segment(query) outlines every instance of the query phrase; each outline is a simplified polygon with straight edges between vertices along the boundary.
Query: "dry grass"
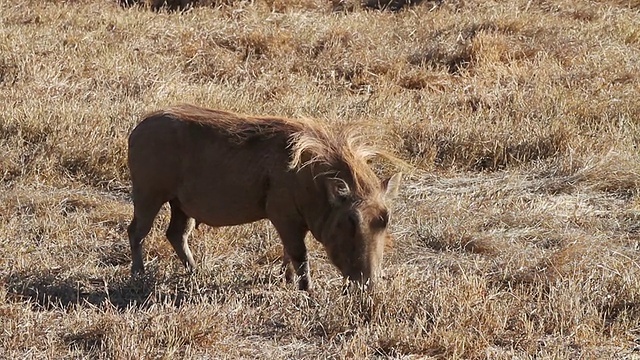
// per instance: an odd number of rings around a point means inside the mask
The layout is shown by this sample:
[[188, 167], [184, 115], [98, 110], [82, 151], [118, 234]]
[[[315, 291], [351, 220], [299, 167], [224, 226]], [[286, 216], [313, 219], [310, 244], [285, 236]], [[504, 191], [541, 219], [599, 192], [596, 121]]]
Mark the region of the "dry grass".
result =
[[[211, 1], [186, 12], [170, 13], [89, 0], [0, 2], [0, 358], [293, 358], [640, 359], [640, 156], [636, 147], [640, 139], [640, 4], [636, 1], [431, 1], [397, 12], [373, 11], [350, 5], [335, 13], [329, 0]], [[201, 270], [188, 278], [163, 235], [168, 215], [164, 210], [146, 244], [149, 274], [143, 279], [129, 279], [130, 259], [125, 229], [131, 216], [125, 138], [144, 112], [181, 101], [247, 113], [313, 117], [330, 123], [365, 123], [380, 142], [420, 169], [408, 177], [391, 221], [397, 242], [385, 262], [386, 278], [373, 296], [342, 296], [337, 271], [327, 262], [322, 247], [309, 238], [317, 291], [309, 295], [284, 284], [279, 269], [280, 243], [268, 222], [230, 228], [196, 230], [191, 244]]]

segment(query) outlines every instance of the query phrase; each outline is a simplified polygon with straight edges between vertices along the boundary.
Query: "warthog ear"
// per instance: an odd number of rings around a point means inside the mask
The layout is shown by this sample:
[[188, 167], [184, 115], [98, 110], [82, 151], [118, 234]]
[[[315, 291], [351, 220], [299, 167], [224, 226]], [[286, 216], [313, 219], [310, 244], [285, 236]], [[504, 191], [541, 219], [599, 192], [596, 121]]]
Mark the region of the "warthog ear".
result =
[[384, 196], [386, 201], [390, 201], [394, 199], [398, 194], [402, 176], [402, 173], [399, 172], [388, 178], [382, 182], [382, 187], [384, 191]]
[[332, 206], [340, 206], [350, 196], [351, 192], [349, 187], [347, 183], [342, 179], [336, 177], [334, 178], [328, 178], [325, 183], [329, 202]]

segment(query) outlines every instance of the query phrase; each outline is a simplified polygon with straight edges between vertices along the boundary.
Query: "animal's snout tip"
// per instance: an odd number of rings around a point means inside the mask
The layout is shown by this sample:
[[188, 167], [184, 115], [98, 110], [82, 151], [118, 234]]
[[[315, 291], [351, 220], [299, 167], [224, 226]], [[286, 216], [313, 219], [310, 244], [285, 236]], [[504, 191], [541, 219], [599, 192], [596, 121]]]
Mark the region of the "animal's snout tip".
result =
[[362, 277], [354, 279], [349, 277], [344, 277], [343, 290], [343, 295], [357, 291], [371, 292], [374, 288], [374, 283], [373, 279], [368, 277], [366, 278]]

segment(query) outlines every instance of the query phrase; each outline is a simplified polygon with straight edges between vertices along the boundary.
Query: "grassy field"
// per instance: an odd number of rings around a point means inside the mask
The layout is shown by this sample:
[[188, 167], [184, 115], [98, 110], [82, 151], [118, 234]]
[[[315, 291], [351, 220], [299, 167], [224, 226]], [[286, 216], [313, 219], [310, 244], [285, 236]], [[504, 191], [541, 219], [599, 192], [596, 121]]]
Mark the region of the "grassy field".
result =
[[[500, 1], [460, 0], [431, 1], [397, 12], [363, 10], [349, 1], [342, 11], [333, 12], [330, 0], [270, 0], [210, 2], [183, 13], [119, 7], [115, 1], [0, 1], [0, 359], [249, 358], [618, 359], [640, 359], [640, 67], [640, 2], [618, 0]], [[309, 238], [316, 291], [308, 295], [283, 282], [280, 267], [281, 244], [269, 222], [219, 229], [200, 227], [190, 240], [200, 271], [188, 277], [164, 236], [169, 214], [165, 208], [146, 242], [146, 277], [130, 279], [130, 257], [126, 229], [132, 213], [126, 157], [126, 137], [145, 112], [184, 102], [245, 113], [314, 118], [334, 124], [362, 123], [377, 143], [417, 167], [406, 178], [391, 220], [396, 245], [385, 257], [385, 279], [372, 296], [342, 296], [340, 276], [316, 241]], [[396, 171], [390, 164], [376, 166], [381, 175]]]

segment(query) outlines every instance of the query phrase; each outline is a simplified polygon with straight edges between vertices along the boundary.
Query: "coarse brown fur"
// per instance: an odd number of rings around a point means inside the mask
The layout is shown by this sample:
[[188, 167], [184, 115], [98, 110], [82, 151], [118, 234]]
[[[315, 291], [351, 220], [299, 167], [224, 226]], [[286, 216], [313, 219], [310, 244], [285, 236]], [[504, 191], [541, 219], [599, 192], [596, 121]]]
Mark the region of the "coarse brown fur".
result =
[[273, 223], [281, 238], [285, 251], [284, 257], [287, 279], [291, 279], [290, 263], [299, 277], [299, 288], [309, 290], [310, 282], [307, 253], [304, 238], [308, 230], [323, 244], [331, 260], [346, 278], [366, 282], [374, 278], [380, 267], [384, 245], [389, 237], [387, 230], [389, 215], [387, 202], [396, 194], [400, 180], [400, 173], [381, 183], [365, 161], [378, 151], [365, 145], [350, 131], [335, 132], [314, 121], [240, 115], [224, 111], [207, 109], [189, 105], [181, 105], [148, 114], [129, 136], [129, 158], [134, 204], [134, 217], [128, 230], [133, 258], [132, 269], [133, 273], [144, 271], [141, 244], [162, 204], [169, 202], [171, 206], [171, 221], [166, 235], [187, 269], [193, 269], [196, 264], [186, 241], [195, 221], [213, 226], [227, 226], [247, 223], [267, 218]]

